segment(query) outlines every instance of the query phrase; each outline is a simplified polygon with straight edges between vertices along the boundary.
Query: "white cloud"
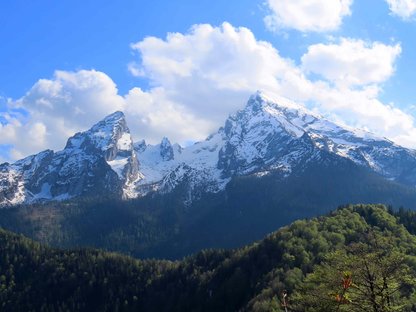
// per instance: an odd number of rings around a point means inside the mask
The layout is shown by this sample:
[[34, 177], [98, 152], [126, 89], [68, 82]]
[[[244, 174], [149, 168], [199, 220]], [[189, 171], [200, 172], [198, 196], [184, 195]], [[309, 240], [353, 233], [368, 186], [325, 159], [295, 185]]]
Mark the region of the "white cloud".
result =
[[140, 77], [145, 75], [144, 74], [142, 70], [140, 69], [139, 65], [135, 62], [130, 62], [127, 66], [127, 68], [130, 73], [131, 74], [136, 77]]
[[340, 84], [355, 85], [363, 85], [367, 84], [380, 83], [386, 80], [393, 74], [395, 61], [401, 52], [400, 43], [393, 46], [383, 44], [378, 42], [368, 43], [361, 40], [347, 39], [343, 38], [339, 44], [316, 44], [309, 47], [307, 52], [302, 58], [302, 66], [305, 71], [315, 73], [320, 75], [326, 79]]
[[405, 20], [407, 20], [411, 18], [416, 12], [416, 0], [386, 0], [392, 13], [400, 17]]
[[213, 27], [209, 25], [195, 25], [188, 34], [173, 33], [168, 35], [166, 40], [150, 37], [132, 45], [133, 49], [140, 53], [142, 62], [140, 70], [145, 76], [150, 78], [153, 86], [163, 88], [165, 96], [197, 117], [214, 120], [222, 120], [232, 111], [237, 110], [253, 90], [260, 88], [270, 89], [279, 85], [278, 81], [287, 73], [292, 72], [294, 68], [290, 60], [283, 59], [272, 45], [266, 42], [257, 41], [252, 32], [246, 28], [236, 28], [225, 22], [221, 27]]
[[65, 144], [67, 138], [76, 132], [90, 127], [92, 122], [102, 119], [104, 115], [124, 108], [124, 100], [118, 93], [114, 82], [106, 75], [101, 72], [82, 70], [77, 72], [71, 72], [57, 71], [52, 79], [41, 79], [33, 86], [25, 96], [15, 101], [9, 100], [8, 107], [26, 110], [31, 118], [26, 120], [20, 116], [9, 116], [7, 124], [0, 127], [0, 144], [12, 144], [13, 148], [11, 152], [14, 158], [34, 153], [46, 148], [61, 149]]
[[183, 143], [188, 139], [203, 139], [212, 128], [212, 121], [208, 118], [199, 118], [167, 97], [163, 88], [154, 88], [146, 93], [139, 88], [132, 88], [125, 97], [125, 112], [128, 119], [128, 123], [135, 140], [143, 138], [152, 143], [160, 142], [161, 138], [168, 136], [172, 141]]
[[[134, 88], [125, 95], [119, 95], [115, 83], [105, 74], [97, 71], [57, 72], [53, 78], [39, 80], [27, 94], [19, 100], [9, 101], [8, 106], [24, 108], [31, 115], [28, 119], [10, 116], [6, 125], [0, 126], [0, 144], [14, 144], [13, 156], [35, 153], [44, 148], [62, 148], [67, 137], [78, 131], [87, 129], [94, 123], [115, 110], [124, 110], [135, 139], [145, 138], [152, 143], [167, 135], [172, 141], [183, 142], [202, 139], [222, 125], [228, 114], [242, 108], [249, 95], [258, 89], [307, 103], [322, 113], [335, 116], [351, 125], [365, 127], [377, 133], [407, 145], [416, 146], [416, 133], [413, 117], [390, 105], [386, 105], [377, 99], [381, 88], [380, 83], [392, 75], [396, 58], [401, 47], [383, 45], [378, 43], [364, 44], [359, 41], [345, 40], [331, 48], [341, 55], [351, 51], [350, 44], [357, 44], [358, 52], [354, 50], [352, 62], [334, 57], [331, 49], [327, 50], [328, 45], [318, 45], [310, 48], [303, 58], [303, 66], [297, 66], [293, 60], [283, 58], [270, 43], [257, 40], [248, 28], [236, 28], [226, 23], [219, 27], [207, 25], [196, 25], [187, 34], [171, 33], [164, 39], [150, 37], [133, 44], [132, 48], [140, 55], [140, 60], [134, 65], [141, 77], [149, 78], [150, 90]], [[322, 58], [321, 53], [331, 58], [331, 69], [317, 69], [316, 65]], [[351, 67], [366, 65], [369, 76], [361, 77], [361, 72]], [[308, 79], [308, 71], [322, 75], [321, 81]], [[40, 134], [29, 139], [28, 133], [37, 127]], [[341, 76], [347, 83], [332, 83]], [[380, 49], [389, 53], [374, 52]], [[358, 57], [362, 51], [364, 56]]]
[[314, 88], [311, 97], [319, 111], [329, 113], [343, 123], [348, 125], [366, 129], [380, 136], [386, 137], [402, 145], [412, 147], [416, 147], [416, 130], [413, 116], [406, 113], [391, 104], [382, 103], [378, 98], [380, 88], [371, 86], [371, 87], [359, 89], [339, 88], [332, 88], [327, 85], [323, 84], [319, 87]]
[[308, 73], [318, 74], [323, 80], [315, 83], [315, 87], [311, 89], [309, 100], [313, 101], [320, 111], [333, 114], [345, 123], [350, 125], [362, 127], [407, 146], [416, 146], [414, 121], [413, 117], [390, 104], [384, 104], [378, 98], [381, 88], [381, 84], [393, 75], [395, 67], [395, 62], [401, 51], [400, 44], [388, 45], [377, 42], [370, 43], [359, 40], [342, 38], [338, 44], [333, 43], [327, 44], [318, 44], [310, 46], [305, 54], [301, 57], [303, 70]]
[[273, 31], [277, 31], [281, 29], [295, 29], [302, 32], [322, 32], [337, 30], [340, 26], [344, 17], [351, 14], [350, 8], [352, 4], [353, 0], [268, 0], [266, 1], [271, 12], [265, 19], [266, 26]]

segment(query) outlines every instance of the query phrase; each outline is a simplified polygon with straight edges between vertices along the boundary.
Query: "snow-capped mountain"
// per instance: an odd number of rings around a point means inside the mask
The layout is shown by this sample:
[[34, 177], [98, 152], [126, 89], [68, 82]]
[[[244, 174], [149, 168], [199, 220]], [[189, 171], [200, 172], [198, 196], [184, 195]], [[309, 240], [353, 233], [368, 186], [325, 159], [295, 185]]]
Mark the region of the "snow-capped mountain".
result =
[[76, 134], [68, 140], [64, 150], [55, 153], [50, 150], [20, 160], [13, 164], [7, 163], [0, 165], [0, 204], [5, 205], [25, 203], [41, 200], [60, 200], [85, 195], [114, 194], [126, 197], [130, 196], [131, 187], [140, 176], [138, 169], [139, 164], [133, 147], [133, 143], [123, 113], [117, 112], [110, 115], [95, 125], [88, 131]]
[[166, 137], [157, 145], [146, 144], [144, 140], [133, 144], [124, 116], [121, 112], [114, 113], [85, 132], [77, 134], [68, 140], [66, 147], [61, 152], [46, 151], [11, 164], [0, 164], [0, 204], [4, 205], [41, 200], [56, 200], [85, 195], [96, 195], [102, 192], [114, 194], [126, 198], [140, 197], [150, 192], [169, 192], [180, 186], [185, 189], [190, 201], [203, 192], [220, 192], [233, 177], [249, 175], [260, 178], [265, 175], [276, 174], [283, 178], [296, 174], [308, 164], [321, 163], [338, 159], [342, 162], [348, 161], [377, 173], [383, 177], [412, 187], [416, 186], [416, 151], [401, 147], [386, 139], [376, 137], [368, 132], [346, 128], [330, 121], [284, 98], [271, 98], [258, 91], [249, 100], [245, 108], [228, 118], [224, 126], [205, 140], [185, 148], [170, 142]]
[[245, 109], [230, 117], [226, 122], [224, 133], [226, 138], [225, 148], [220, 151], [220, 165], [232, 174], [251, 173], [263, 168], [267, 170], [277, 167], [286, 168], [289, 172], [310, 150], [317, 157], [324, 152], [348, 159], [359, 165], [366, 167], [389, 179], [412, 186], [416, 186], [416, 151], [401, 147], [386, 139], [377, 137], [370, 133], [362, 130], [350, 129], [336, 124], [284, 98], [272, 99], [261, 93], [257, 94], [251, 97]]
[[[138, 181], [136, 190], [142, 194], [152, 190], [170, 191], [181, 183], [186, 182], [191, 193], [197, 189], [212, 192], [222, 191], [232, 177], [246, 175], [262, 176], [273, 173], [279, 173], [283, 176], [287, 176], [301, 169], [307, 163], [313, 161], [325, 162], [328, 156], [350, 160], [356, 164], [367, 168], [390, 180], [412, 186], [416, 186], [416, 155], [415, 151], [401, 147], [386, 139], [379, 138], [366, 131], [347, 128], [336, 124], [284, 98], [271, 98], [258, 91], [249, 100], [246, 107], [227, 119], [224, 126], [205, 140], [183, 149], [176, 145], [172, 145], [165, 139], [157, 146], [147, 145], [143, 141], [135, 146], [141, 165], [142, 179]], [[163, 146], [169, 146], [171, 156], [166, 159], [162, 155]]]

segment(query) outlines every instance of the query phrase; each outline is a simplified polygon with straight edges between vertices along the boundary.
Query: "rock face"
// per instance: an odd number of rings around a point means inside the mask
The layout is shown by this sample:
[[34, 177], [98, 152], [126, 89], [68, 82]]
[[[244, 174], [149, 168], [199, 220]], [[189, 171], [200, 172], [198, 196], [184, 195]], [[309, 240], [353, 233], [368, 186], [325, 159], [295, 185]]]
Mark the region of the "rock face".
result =
[[134, 198], [152, 192], [170, 192], [179, 186], [188, 193], [187, 200], [191, 201], [203, 192], [220, 192], [233, 177], [253, 175], [260, 178], [264, 176], [277, 173], [283, 178], [298, 174], [308, 165], [329, 163], [343, 165], [348, 161], [374, 172], [387, 179], [412, 187], [416, 186], [416, 152], [397, 145], [387, 139], [379, 138], [365, 131], [347, 128], [331, 122], [284, 98], [271, 98], [258, 91], [249, 100], [245, 108], [228, 118], [224, 126], [205, 140], [185, 148], [170, 142], [166, 137], [157, 145], [146, 144], [144, 140], [133, 144], [123, 113], [117, 112], [107, 117], [85, 132], [78, 133], [69, 139], [64, 150], [55, 153], [48, 150], [21, 160], [13, 164], [0, 164], [0, 205], [10, 205], [41, 200], [58, 200], [75, 197], [103, 194], [111, 194], [125, 198]]

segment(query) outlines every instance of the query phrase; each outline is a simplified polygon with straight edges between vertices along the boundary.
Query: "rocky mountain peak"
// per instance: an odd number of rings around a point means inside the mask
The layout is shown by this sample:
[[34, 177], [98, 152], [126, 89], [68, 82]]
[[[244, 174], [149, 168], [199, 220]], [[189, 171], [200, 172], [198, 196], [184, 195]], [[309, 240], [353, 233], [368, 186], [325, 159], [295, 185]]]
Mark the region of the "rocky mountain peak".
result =
[[174, 153], [173, 148], [171, 143], [167, 137], [164, 137], [161, 142], [160, 145], [160, 155], [164, 161], [169, 161], [174, 159]]
[[243, 136], [248, 133], [259, 130], [262, 133], [269, 132], [282, 132], [294, 138], [300, 138], [306, 132], [308, 132], [307, 125], [323, 117], [315, 114], [308, 110], [304, 107], [285, 98], [275, 95], [271, 96], [261, 91], [258, 91], [250, 97], [245, 108], [230, 116], [225, 123], [224, 132], [228, 137], [235, 136], [239, 133]]
[[141, 153], [145, 151], [147, 147], [147, 144], [145, 140], [143, 139], [139, 141], [134, 143], [134, 150], [139, 153]]
[[126, 122], [124, 113], [118, 111], [109, 115], [86, 131], [77, 133], [72, 137], [68, 139], [66, 146], [64, 150], [74, 153], [85, 152], [92, 153], [95, 149], [97, 153], [103, 152], [107, 161], [111, 161], [120, 156], [123, 157], [131, 156], [133, 149], [133, 141], [128, 127]]
[[263, 110], [263, 111], [270, 107], [281, 110], [281, 111], [290, 109], [299, 111], [313, 115], [313, 113], [307, 110], [304, 106], [294, 102], [284, 97], [274, 94], [270, 94], [263, 91], [258, 90], [252, 95], [250, 97], [248, 101], [244, 110], [250, 109], [255, 112]]

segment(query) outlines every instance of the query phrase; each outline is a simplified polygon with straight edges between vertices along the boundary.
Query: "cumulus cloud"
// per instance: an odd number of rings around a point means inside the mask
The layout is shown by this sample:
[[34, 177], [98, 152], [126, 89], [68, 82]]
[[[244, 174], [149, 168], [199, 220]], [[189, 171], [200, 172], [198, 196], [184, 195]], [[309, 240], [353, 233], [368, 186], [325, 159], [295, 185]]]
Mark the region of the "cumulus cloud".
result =
[[392, 13], [400, 17], [405, 20], [407, 20], [411, 18], [416, 12], [416, 0], [386, 0], [389, 6]]
[[130, 90], [125, 97], [125, 112], [128, 119], [128, 123], [135, 140], [145, 138], [147, 142], [154, 143], [159, 142], [164, 136], [168, 136], [174, 142], [179, 142], [183, 144], [188, 139], [198, 140], [203, 139], [209, 133], [213, 126], [213, 121], [209, 118], [201, 118], [189, 112], [189, 110], [170, 99], [163, 88], [154, 88], [146, 92], [137, 87]]
[[[67, 137], [78, 131], [88, 129], [93, 122], [116, 110], [123, 110], [126, 114], [128, 123], [136, 140], [144, 138], [153, 143], [168, 135], [172, 141], [184, 142], [203, 139], [222, 125], [227, 115], [243, 107], [250, 94], [259, 89], [305, 103], [324, 114], [333, 116], [351, 125], [365, 127], [379, 134], [390, 138], [408, 146], [416, 146], [416, 134], [413, 118], [392, 105], [387, 105], [378, 99], [382, 83], [394, 72], [394, 63], [400, 52], [400, 45], [389, 46], [378, 43], [365, 43], [348, 39], [341, 40], [339, 44], [316, 45], [309, 48], [302, 58], [302, 64], [298, 65], [291, 59], [283, 58], [270, 43], [257, 40], [248, 28], [236, 28], [225, 22], [220, 28], [207, 25], [195, 25], [187, 34], [171, 33], [165, 39], [150, 37], [131, 45], [139, 57], [131, 67], [138, 76], [147, 78], [151, 87], [147, 90], [133, 88], [125, 95], [120, 95], [114, 82], [105, 74], [94, 70], [71, 72], [57, 71], [53, 78], [39, 80], [25, 96], [17, 100], [9, 100], [8, 106], [27, 110], [29, 118], [9, 116], [8, 122], [0, 126], [0, 144], [14, 144], [13, 156], [37, 152], [43, 148], [62, 148]], [[322, 68], [317, 65], [325, 57], [331, 61], [331, 69]], [[351, 61], [337, 56], [353, 51]], [[355, 67], [364, 66], [368, 72], [363, 76]], [[29, 138], [28, 133], [40, 133]], [[334, 80], [344, 82], [333, 84]]]
[[103, 114], [108, 114], [116, 110], [123, 109], [124, 99], [119, 95], [115, 84], [108, 76], [103, 73], [92, 70], [83, 70], [76, 72], [57, 71], [52, 79], [41, 79], [30, 89], [26, 95], [16, 101], [8, 100], [8, 108], [24, 110], [29, 114], [28, 118], [17, 115], [7, 117], [7, 122], [0, 127], [0, 144], [13, 144], [11, 154], [14, 159], [48, 148], [58, 149], [63, 147], [67, 138], [76, 132], [89, 127], [92, 120], [97, 121], [103, 118]]
[[338, 29], [342, 23], [343, 18], [351, 14], [350, 8], [352, 4], [353, 0], [273, 0], [267, 0], [267, 4], [271, 12], [265, 19], [266, 26], [273, 31], [277, 31], [283, 29], [294, 29], [303, 32], [321, 32], [332, 31]]
[[310, 46], [301, 58], [301, 67], [308, 74], [319, 75], [321, 80], [313, 82], [314, 87], [310, 89], [309, 99], [319, 111], [331, 115], [344, 124], [360, 127], [389, 138], [403, 145], [412, 147], [416, 147], [414, 118], [393, 105], [381, 102], [378, 98], [382, 88], [381, 84], [394, 75], [395, 63], [401, 52], [401, 44], [389, 45], [377, 42], [365, 42], [360, 40], [341, 38], [339, 43], [319, 44]]
[[339, 88], [332, 88], [328, 85], [322, 83], [320, 87], [316, 87], [311, 94], [311, 100], [313, 100], [316, 108], [321, 112], [330, 114], [340, 122], [344, 124], [365, 129], [378, 135], [386, 137], [396, 142], [405, 146], [412, 147], [416, 147], [416, 140], [415, 138], [416, 130], [413, 117], [391, 104], [386, 104], [380, 101], [378, 97], [380, 91], [377, 86], [373, 86], [361, 89]]
[[239, 108], [244, 100], [256, 89], [270, 89], [277, 86], [286, 73], [292, 73], [295, 69], [291, 61], [281, 57], [276, 49], [269, 43], [256, 40], [252, 32], [245, 27], [236, 28], [225, 22], [221, 27], [213, 27], [209, 25], [195, 25], [188, 34], [175, 33], [169, 34], [165, 40], [153, 37], [147, 38], [132, 45], [133, 49], [141, 55], [141, 66], [138, 70], [151, 79], [152, 86], [162, 87], [166, 97], [186, 108], [189, 112], [198, 117], [213, 119], [224, 119], [230, 112]]
[[392, 46], [377, 42], [370, 43], [360, 40], [348, 39], [342, 38], [339, 44], [316, 44], [309, 47], [307, 53], [302, 56], [302, 66], [305, 71], [315, 73], [320, 75], [326, 79], [340, 84], [355, 85], [362, 85], [380, 83], [386, 80], [393, 74], [395, 61], [401, 52], [400, 43]]

